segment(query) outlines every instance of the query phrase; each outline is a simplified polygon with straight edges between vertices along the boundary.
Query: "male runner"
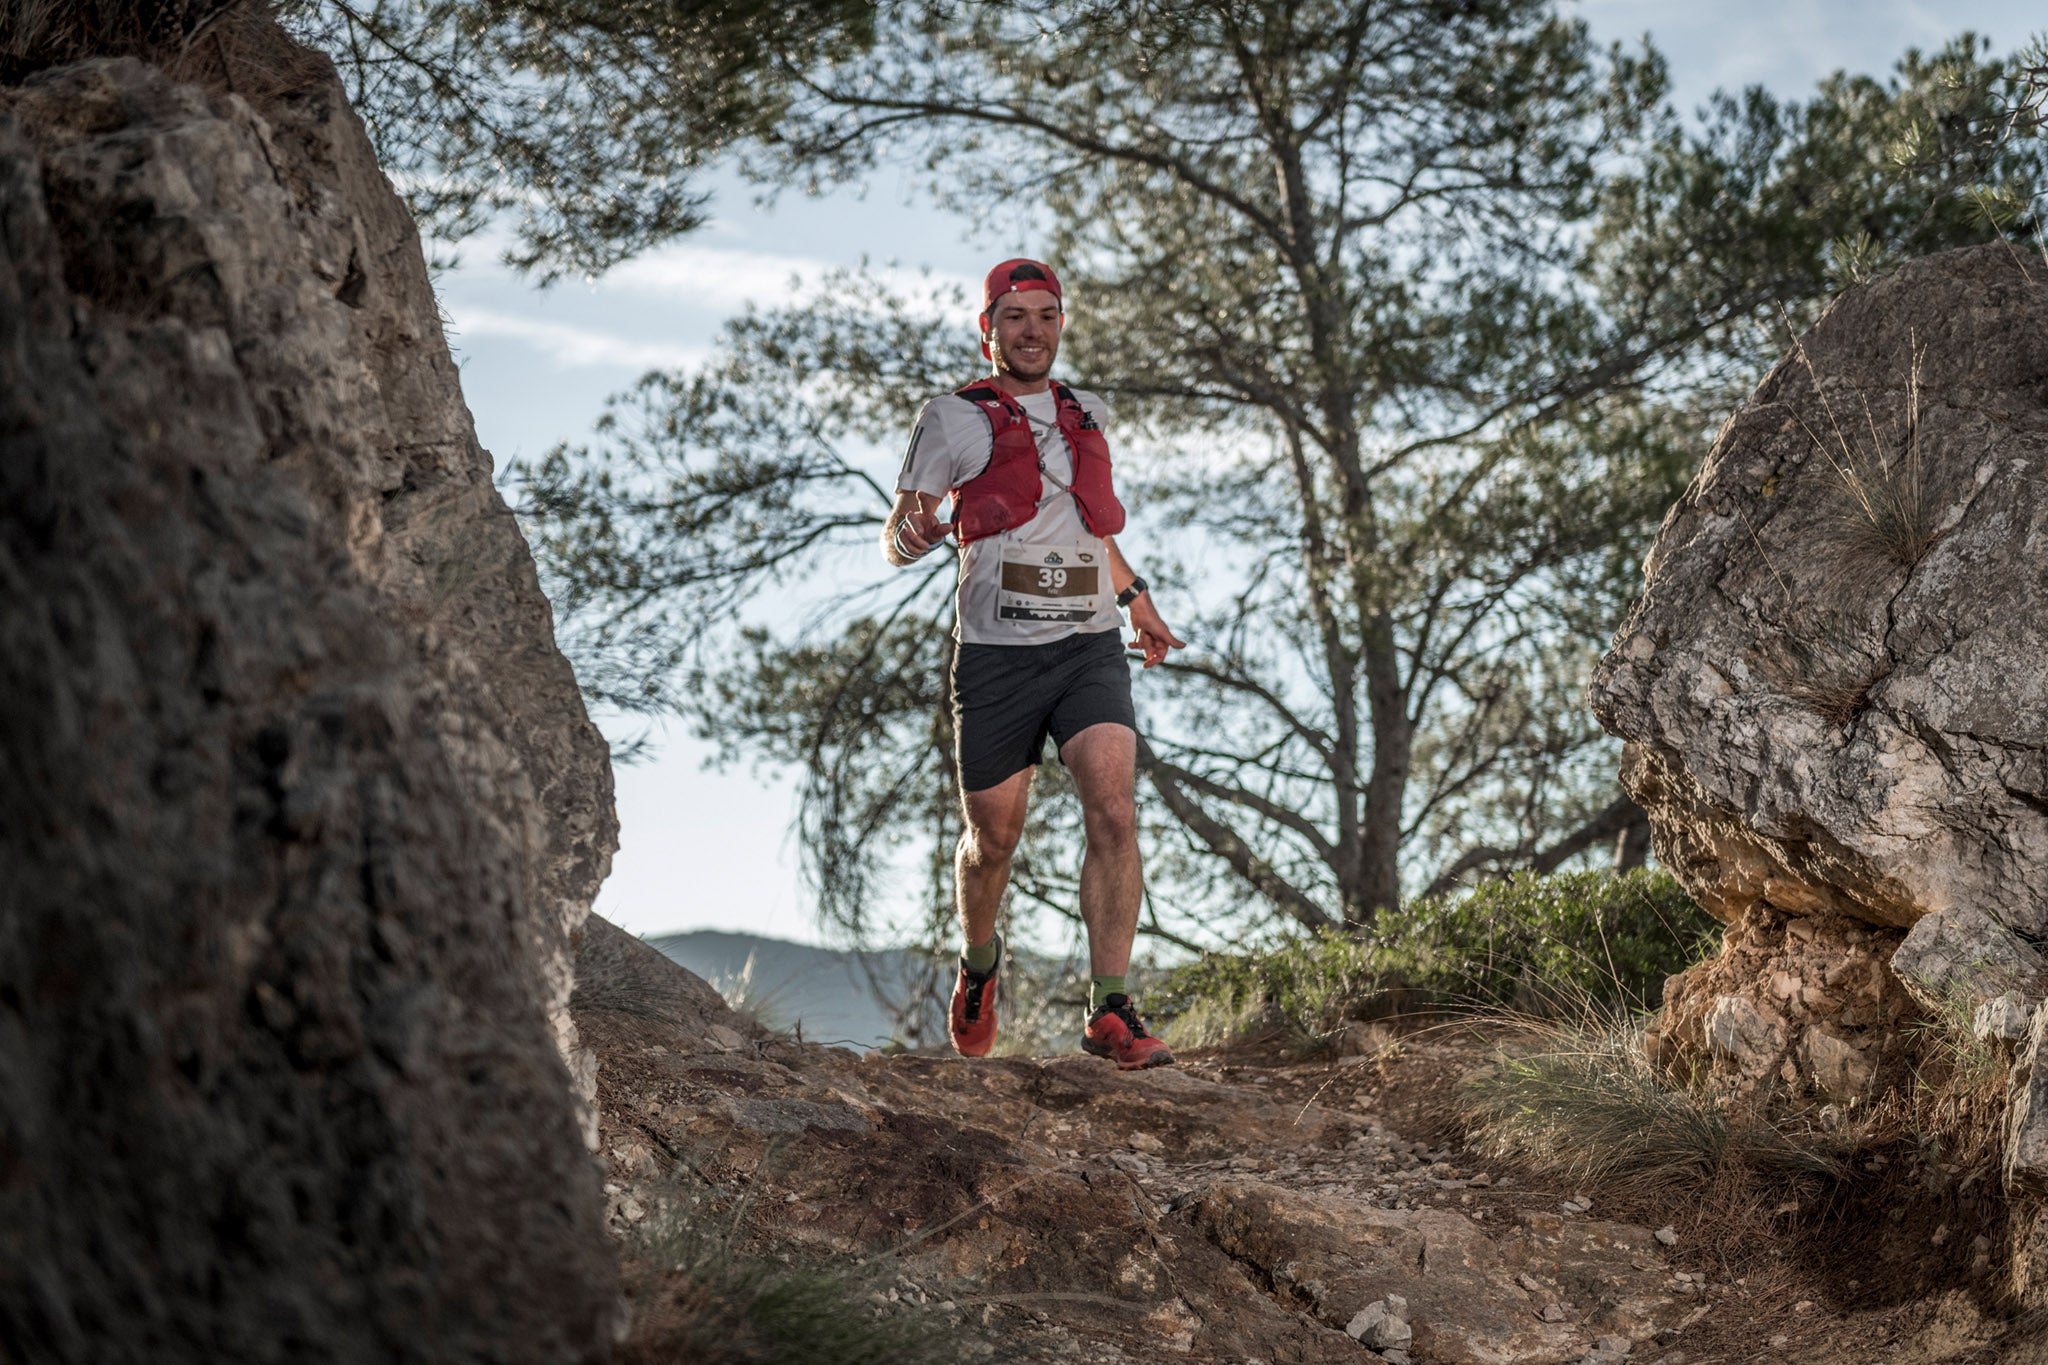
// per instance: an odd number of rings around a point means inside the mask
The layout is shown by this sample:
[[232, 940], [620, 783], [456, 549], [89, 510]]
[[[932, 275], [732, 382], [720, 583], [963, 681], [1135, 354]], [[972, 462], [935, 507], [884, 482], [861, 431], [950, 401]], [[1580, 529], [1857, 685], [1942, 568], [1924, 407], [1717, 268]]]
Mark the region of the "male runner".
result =
[[[1101, 401], [1050, 379], [1064, 320], [1060, 281], [1045, 264], [1019, 258], [997, 265], [986, 277], [980, 327], [991, 376], [924, 405], [912, 435], [882, 539], [884, 558], [900, 567], [919, 559], [952, 532], [962, 544], [956, 603], [953, 705], [965, 828], [956, 857], [956, 895], [966, 946], [950, 1007], [950, 1039], [963, 1056], [985, 1056], [994, 1044], [1001, 945], [995, 918], [1024, 825], [1032, 773], [1050, 735], [1080, 794], [1086, 835], [1079, 908], [1088, 931], [1092, 976], [1082, 1048], [1128, 1070], [1170, 1064], [1171, 1051], [1145, 1030], [1124, 985], [1143, 892], [1134, 805], [1136, 730], [1118, 608], [1127, 608], [1147, 668], [1181, 646], [1112, 539], [1124, 517], [1112, 487]], [[953, 522], [939, 522], [936, 512], [945, 494], [954, 494]]]

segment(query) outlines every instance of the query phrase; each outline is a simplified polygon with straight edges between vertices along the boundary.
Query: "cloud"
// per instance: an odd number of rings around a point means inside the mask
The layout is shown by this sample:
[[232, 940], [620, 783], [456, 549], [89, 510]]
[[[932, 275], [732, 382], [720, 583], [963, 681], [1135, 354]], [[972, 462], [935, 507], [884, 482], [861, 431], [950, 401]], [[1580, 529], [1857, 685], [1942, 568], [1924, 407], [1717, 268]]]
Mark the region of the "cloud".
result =
[[[659, 294], [713, 313], [733, 313], [750, 303], [767, 307], [817, 295], [821, 279], [841, 264], [821, 258], [773, 254], [686, 241], [656, 249], [616, 267], [596, 283], [600, 292], [618, 290], [638, 295]], [[887, 265], [868, 268], [867, 274], [916, 303], [935, 290], [957, 285], [971, 298], [977, 294], [980, 280]]]
[[564, 366], [630, 368], [635, 370], [684, 368], [701, 364], [708, 353], [706, 348], [654, 341], [641, 341], [531, 316], [449, 302], [451, 329], [456, 342], [465, 337], [496, 337], [518, 341], [545, 353]]
[[1677, 108], [1688, 113], [1717, 88], [1733, 93], [1751, 84], [1762, 84], [1781, 98], [1811, 98], [1819, 81], [1839, 69], [1886, 79], [1908, 45], [1931, 53], [1964, 27], [1992, 37], [1998, 51], [2011, 50], [2038, 24], [2038, 0], [1969, 0], [1937, 6], [1928, 0], [1726, 0], [1714, 5], [1673, 6], [1666, 0], [1582, 0], [1576, 7], [1589, 23], [1596, 40], [1632, 39], [1648, 28], [1654, 44], [1670, 59]]

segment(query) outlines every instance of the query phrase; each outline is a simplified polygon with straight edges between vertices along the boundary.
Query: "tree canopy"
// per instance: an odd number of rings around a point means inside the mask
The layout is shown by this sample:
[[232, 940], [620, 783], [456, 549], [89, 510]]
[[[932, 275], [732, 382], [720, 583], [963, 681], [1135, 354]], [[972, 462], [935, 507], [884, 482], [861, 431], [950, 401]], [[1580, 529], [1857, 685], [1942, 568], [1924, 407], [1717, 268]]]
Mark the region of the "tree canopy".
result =
[[430, 235], [453, 243], [496, 221], [512, 228], [511, 263], [548, 281], [564, 273], [596, 273], [655, 244], [702, 225], [706, 198], [694, 177], [717, 155], [745, 139], [773, 136], [798, 73], [811, 64], [856, 53], [874, 36], [875, 7], [859, 0], [342, 0], [281, 0], [279, 16], [303, 41], [332, 55], [378, 147], [381, 159]]
[[[1362, 925], [1403, 894], [1485, 871], [1554, 866], [1612, 836], [1637, 816], [1612, 783], [1612, 757], [1578, 704], [1584, 670], [1634, 590], [1634, 564], [1722, 414], [1784, 338], [1842, 285], [1894, 259], [2034, 228], [2043, 170], [2038, 139], [2016, 134], [2013, 71], [1967, 36], [1933, 58], [1909, 53], [1893, 79], [1835, 76], [1807, 101], [1723, 95], [1697, 124], [1666, 108], [1663, 64], [1652, 51], [1604, 50], [1542, 0], [1272, 3], [883, 6], [874, 46], [797, 78], [774, 137], [739, 149], [758, 177], [853, 176], [884, 157], [921, 159], [937, 198], [996, 222], [1035, 225], [1075, 312], [1062, 373], [1110, 396], [1141, 518], [1129, 547], [1198, 645], [1142, 693], [1160, 898], [1190, 912], [1256, 901], [1301, 926]], [[820, 305], [742, 319], [703, 373], [654, 377], [616, 408], [594, 446], [559, 450], [527, 473], [548, 556], [608, 699], [679, 706], [727, 750], [803, 767], [805, 848], [829, 911], [857, 923], [870, 874], [898, 839], [946, 841], [953, 795], [941, 756], [946, 565], [892, 574], [850, 566], [842, 547], [866, 553], [888, 493], [861, 446], [901, 436], [919, 399], [971, 374], [967, 301], [896, 299], [871, 279], [843, 278]], [[729, 607], [771, 580], [821, 577], [838, 587], [795, 634], [733, 626]], [[1020, 859], [1019, 892], [1071, 907], [1070, 840], [1041, 838]], [[1050, 804], [1043, 833], [1073, 815]]]

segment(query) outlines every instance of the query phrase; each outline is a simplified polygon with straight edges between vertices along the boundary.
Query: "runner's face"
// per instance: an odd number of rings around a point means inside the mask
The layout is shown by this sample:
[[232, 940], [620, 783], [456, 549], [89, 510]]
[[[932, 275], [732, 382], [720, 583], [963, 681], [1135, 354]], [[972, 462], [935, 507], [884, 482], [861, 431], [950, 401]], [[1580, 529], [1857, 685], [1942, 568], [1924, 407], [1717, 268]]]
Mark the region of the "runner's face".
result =
[[990, 318], [990, 351], [996, 370], [1025, 383], [1038, 383], [1049, 376], [1058, 347], [1061, 325], [1060, 300], [1048, 290], [1009, 293], [996, 302]]

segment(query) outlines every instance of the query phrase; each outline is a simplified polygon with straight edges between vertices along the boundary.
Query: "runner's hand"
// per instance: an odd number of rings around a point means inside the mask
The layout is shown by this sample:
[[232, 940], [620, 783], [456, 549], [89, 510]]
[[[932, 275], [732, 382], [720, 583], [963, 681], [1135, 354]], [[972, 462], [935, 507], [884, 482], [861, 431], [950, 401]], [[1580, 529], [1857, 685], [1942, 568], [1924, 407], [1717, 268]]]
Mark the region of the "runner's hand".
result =
[[1185, 643], [1173, 634], [1151, 601], [1150, 592], [1139, 595], [1129, 606], [1130, 623], [1137, 632], [1137, 639], [1132, 642], [1132, 647], [1143, 652], [1145, 669], [1164, 661], [1170, 649], [1181, 649], [1186, 647]]
[[899, 549], [912, 558], [920, 557], [945, 539], [954, 529], [954, 523], [938, 521], [934, 514], [922, 511], [912, 511], [905, 515], [896, 534], [896, 542]]

